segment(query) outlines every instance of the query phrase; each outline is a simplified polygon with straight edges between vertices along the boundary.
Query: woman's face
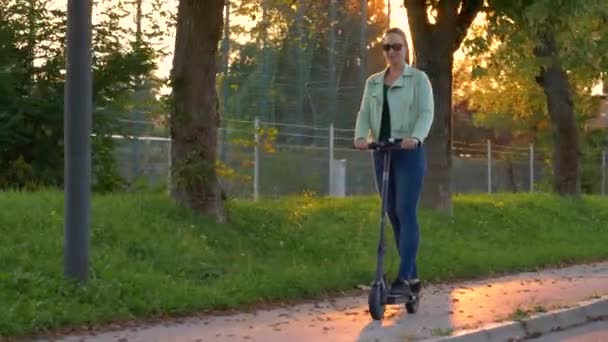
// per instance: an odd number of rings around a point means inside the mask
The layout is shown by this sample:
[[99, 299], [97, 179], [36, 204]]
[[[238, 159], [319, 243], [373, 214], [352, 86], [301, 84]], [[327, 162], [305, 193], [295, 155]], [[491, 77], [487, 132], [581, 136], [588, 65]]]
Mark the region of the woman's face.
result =
[[406, 44], [403, 38], [398, 34], [394, 33], [390, 33], [384, 37], [383, 42], [383, 49], [384, 55], [388, 63], [392, 65], [399, 65], [404, 63], [407, 52], [408, 53]]

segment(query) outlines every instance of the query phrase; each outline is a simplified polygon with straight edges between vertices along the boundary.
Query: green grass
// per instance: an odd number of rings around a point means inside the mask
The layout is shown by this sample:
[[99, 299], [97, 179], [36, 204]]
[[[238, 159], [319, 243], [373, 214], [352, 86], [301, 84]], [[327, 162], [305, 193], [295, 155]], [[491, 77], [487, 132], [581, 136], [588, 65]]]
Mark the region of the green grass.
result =
[[[91, 253], [91, 276], [87, 286], [76, 286], [63, 279], [63, 195], [59, 192], [47, 191], [31, 194], [11, 192], [0, 195], [0, 336], [20, 336], [58, 328], [167, 315], [180, 315], [208, 310], [238, 308], [263, 302], [319, 296], [330, 291], [353, 289], [357, 284], [369, 284], [374, 273], [378, 225], [379, 202], [376, 196], [336, 200], [305, 197], [258, 202], [236, 201], [229, 203], [231, 222], [224, 227], [177, 207], [163, 195], [119, 194], [94, 197], [92, 210]], [[507, 272], [533, 269], [540, 266], [608, 259], [608, 227], [608, 198], [584, 197], [580, 202], [541, 194], [497, 194], [493, 195], [470, 195], [454, 197], [454, 219], [423, 210], [420, 219], [422, 229], [419, 261], [420, 277], [427, 281], [442, 281], [492, 275]], [[388, 275], [394, 275], [397, 265], [392, 234], [389, 234]]]

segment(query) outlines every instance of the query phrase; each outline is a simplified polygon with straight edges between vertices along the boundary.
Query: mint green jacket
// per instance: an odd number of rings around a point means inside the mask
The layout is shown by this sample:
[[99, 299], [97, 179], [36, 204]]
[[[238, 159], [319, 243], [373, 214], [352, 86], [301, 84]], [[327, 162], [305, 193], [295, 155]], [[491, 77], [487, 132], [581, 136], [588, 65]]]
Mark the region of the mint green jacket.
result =
[[[391, 138], [404, 138], [413, 137], [423, 142], [428, 135], [433, 121], [434, 110], [433, 91], [428, 76], [422, 71], [406, 65], [400, 78], [395, 81], [388, 91], [387, 96], [390, 111], [391, 123]], [[369, 77], [365, 85], [363, 97], [357, 117], [355, 131], [355, 139], [372, 137], [374, 141], [378, 140], [381, 124], [383, 104], [383, 93], [384, 77], [386, 69]]]

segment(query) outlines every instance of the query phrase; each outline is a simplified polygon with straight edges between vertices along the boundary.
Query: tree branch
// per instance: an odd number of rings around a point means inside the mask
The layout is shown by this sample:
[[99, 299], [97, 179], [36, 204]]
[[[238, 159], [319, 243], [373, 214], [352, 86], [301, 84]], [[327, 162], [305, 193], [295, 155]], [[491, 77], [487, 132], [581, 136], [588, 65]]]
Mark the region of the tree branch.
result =
[[462, 0], [462, 7], [457, 19], [456, 36], [454, 46], [454, 52], [459, 48], [467, 33], [473, 21], [477, 15], [483, 7], [483, 0]]

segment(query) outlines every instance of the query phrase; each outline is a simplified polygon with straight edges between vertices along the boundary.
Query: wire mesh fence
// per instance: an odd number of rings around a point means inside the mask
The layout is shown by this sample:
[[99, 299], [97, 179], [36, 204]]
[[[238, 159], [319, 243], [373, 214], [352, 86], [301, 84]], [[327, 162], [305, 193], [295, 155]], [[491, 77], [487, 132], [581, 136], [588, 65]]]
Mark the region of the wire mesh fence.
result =
[[[371, 152], [354, 150], [352, 146], [353, 130], [333, 127], [317, 127], [299, 124], [273, 123], [257, 120], [227, 120], [225, 127], [220, 128], [218, 143], [219, 172], [224, 189], [230, 197], [247, 198], [272, 198], [309, 192], [320, 195], [347, 196], [372, 194], [377, 191], [373, 173]], [[533, 145], [523, 146], [511, 146], [494, 144], [489, 141], [484, 144], [455, 141], [452, 147], [452, 188], [454, 193], [483, 193], [543, 191], [550, 191], [552, 174], [549, 155], [550, 151]], [[121, 175], [131, 184], [144, 183], [155, 188], [166, 187], [170, 179], [171, 141], [166, 137], [125, 137], [117, 135], [115, 154]], [[586, 166], [595, 170], [593, 184], [587, 187], [587, 193], [605, 194], [608, 172], [606, 164], [606, 151], [602, 151], [595, 161]]]

